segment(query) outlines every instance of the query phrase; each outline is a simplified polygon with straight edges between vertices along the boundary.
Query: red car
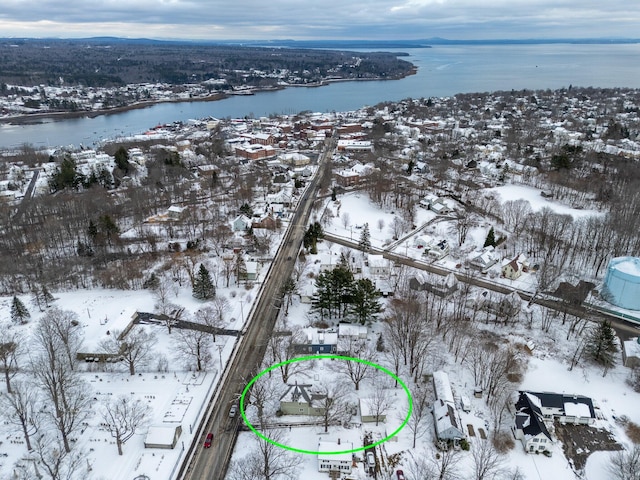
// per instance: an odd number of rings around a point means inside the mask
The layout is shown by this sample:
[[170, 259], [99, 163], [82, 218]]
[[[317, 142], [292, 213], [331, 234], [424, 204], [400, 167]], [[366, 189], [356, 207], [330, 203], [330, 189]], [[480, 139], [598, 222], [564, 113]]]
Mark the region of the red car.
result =
[[397, 480], [405, 480], [405, 477], [402, 470], [396, 470]]
[[204, 448], [210, 448], [212, 443], [213, 438], [213, 434], [212, 433], [208, 433], [205, 440], [204, 444]]

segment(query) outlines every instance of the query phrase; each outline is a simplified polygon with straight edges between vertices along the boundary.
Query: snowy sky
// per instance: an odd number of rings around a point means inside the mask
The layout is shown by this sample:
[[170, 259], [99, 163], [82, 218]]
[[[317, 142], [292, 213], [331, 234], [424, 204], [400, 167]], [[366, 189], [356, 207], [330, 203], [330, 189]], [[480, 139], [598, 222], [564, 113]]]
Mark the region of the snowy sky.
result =
[[244, 0], [233, 2], [213, 0], [68, 0], [3, 0], [0, 10], [0, 35], [24, 37], [80, 37], [109, 35], [126, 37], [208, 39], [415, 39], [438, 36], [454, 39], [615, 37], [638, 37], [637, 26], [640, 22], [640, 2], [624, 0], [485, 0], [363, 0], [313, 2], [296, 0]]

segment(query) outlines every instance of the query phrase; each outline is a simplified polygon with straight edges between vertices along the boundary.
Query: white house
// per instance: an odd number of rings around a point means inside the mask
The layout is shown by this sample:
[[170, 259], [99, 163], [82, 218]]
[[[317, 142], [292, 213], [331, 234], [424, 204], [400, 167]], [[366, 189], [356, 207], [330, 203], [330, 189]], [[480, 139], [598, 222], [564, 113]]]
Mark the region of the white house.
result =
[[344, 323], [340, 323], [338, 326], [338, 338], [363, 339], [367, 339], [367, 327], [363, 325], [348, 324]]
[[478, 255], [474, 257], [469, 261], [470, 265], [484, 271], [488, 270], [491, 266], [495, 265], [498, 261], [495, 251], [493, 246], [489, 246], [484, 248], [482, 252]]
[[422, 248], [426, 249], [430, 249], [431, 247], [435, 242], [433, 238], [434, 237], [432, 237], [428, 235], [422, 235], [415, 238], [414, 243], [415, 247], [420, 249]]
[[430, 205], [430, 209], [437, 214], [444, 215], [452, 212], [454, 210], [447, 201], [440, 198]]
[[552, 438], [544, 422], [544, 417], [539, 406], [539, 402], [534, 398], [525, 392], [521, 392], [518, 402], [516, 404], [515, 429], [514, 428], [515, 437], [521, 441], [526, 452], [531, 453], [549, 451], [553, 443]]
[[544, 392], [540, 393], [536, 392], [520, 392], [520, 399], [524, 395], [534, 404], [539, 408], [544, 420], [550, 422], [557, 418], [561, 423], [578, 424], [590, 424], [594, 423], [596, 417], [592, 399], [588, 397], [577, 395], [572, 395]]
[[442, 441], [449, 441], [455, 444], [466, 437], [459, 414], [456, 408], [453, 394], [447, 374], [442, 371], [435, 371], [433, 375], [434, 392], [436, 397], [432, 410], [437, 438]]
[[433, 275], [426, 274], [425, 272], [419, 272], [413, 277], [409, 279], [409, 286], [412, 290], [421, 291], [425, 290], [441, 297], [445, 297], [457, 290], [458, 285], [458, 281], [453, 273], [450, 273], [445, 277], [433, 274]]
[[389, 276], [390, 272], [390, 265], [388, 260], [381, 255], [369, 254], [367, 261], [369, 267], [369, 271], [372, 276], [378, 276], [382, 277]]
[[320, 441], [318, 445], [318, 472], [325, 472], [336, 471], [347, 474], [350, 474], [352, 470], [352, 463], [353, 461], [351, 453], [332, 454], [331, 452], [347, 451], [353, 449], [353, 444], [349, 442], [339, 443], [328, 441]]

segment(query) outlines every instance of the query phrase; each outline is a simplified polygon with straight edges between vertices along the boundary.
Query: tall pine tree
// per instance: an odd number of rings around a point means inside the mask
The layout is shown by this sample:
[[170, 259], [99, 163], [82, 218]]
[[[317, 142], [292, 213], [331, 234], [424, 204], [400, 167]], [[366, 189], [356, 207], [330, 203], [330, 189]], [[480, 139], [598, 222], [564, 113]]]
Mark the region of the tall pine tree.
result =
[[603, 320], [598, 326], [593, 328], [589, 333], [586, 342], [585, 349], [592, 360], [605, 367], [604, 375], [609, 368], [615, 364], [615, 355], [618, 350], [615, 333], [609, 321]]
[[203, 264], [200, 264], [199, 270], [194, 278], [192, 288], [192, 294], [194, 298], [201, 300], [207, 300], [213, 298], [216, 292], [209, 272]]
[[368, 223], [365, 223], [362, 230], [358, 246], [363, 252], [367, 252], [370, 250], [371, 246], [369, 226]]
[[11, 318], [14, 323], [21, 324], [27, 323], [30, 317], [30, 313], [22, 301], [16, 296], [14, 296], [12, 301], [11, 312]]
[[349, 312], [363, 325], [368, 321], [370, 322], [376, 319], [378, 314], [382, 312], [382, 307], [378, 299], [381, 295], [371, 280], [367, 278], [357, 279], [354, 285], [352, 299], [349, 309]]
[[485, 241], [483, 247], [486, 247], [491, 246], [495, 247], [496, 243], [494, 228], [492, 227], [491, 227], [488, 233]]

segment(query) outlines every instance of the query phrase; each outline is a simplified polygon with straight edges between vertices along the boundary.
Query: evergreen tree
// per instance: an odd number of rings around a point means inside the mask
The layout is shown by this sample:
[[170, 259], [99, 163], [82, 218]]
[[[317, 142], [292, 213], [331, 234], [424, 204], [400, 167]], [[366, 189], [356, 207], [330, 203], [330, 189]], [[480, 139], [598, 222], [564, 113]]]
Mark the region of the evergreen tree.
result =
[[129, 158], [129, 154], [127, 150], [121, 145], [115, 153], [115, 162], [117, 167], [126, 175], [129, 173], [130, 167]]
[[239, 211], [240, 213], [245, 215], [250, 218], [253, 216], [253, 210], [251, 206], [247, 203], [245, 203], [240, 207]]
[[42, 300], [47, 307], [49, 307], [51, 303], [55, 300], [53, 296], [48, 290], [46, 286], [47, 285], [42, 285], [41, 292], [41, 296]]
[[605, 367], [605, 374], [608, 369], [615, 364], [615, 355], [618, 350], [615, 333], [609, 321], [603, 320], [598, 326], [593, 328], [587, 336], [585, 348], [588, 355], [597, 363]]
[[370, 237], [370, 233], [368, 223], [365, 223], [362, 230], [358, 246], [363, 252], [367, 252], [370, 250], [371, 246]]
[[347, 311], [347, 307], [351, 304], [353, 297], [354, 278], [352, 273], [349, 269], [342, 265], [338, 265], [335, 269], [322, 272], [318, 276], [315, 284], [317, 290], [312, 302], [312, 310], [319, 312], [322, 319], [326, 317], [331, 318], [341, 317], [345, 315]]
[[203, 264], [200, 264], [199, 270], [194, 278], [192, 288], [192, 293], [193, 297], [199, 300], [205, 300], [213, 298], [215, 295], [215, 289], [209, 272]]
[[319, 222], [315, 222], [311, 224], [305, 233], [303, 241], [304, 247], [309, 250], [309, 252], [313, 254], [317, 253], [317, 241], [323, 237], [322, 227]]
[[372, 322], [382, 311], [382, 307], [378, 300], [380, 293], [371, 280], [366, 278], [356, 280], [354, 286], [349, 311], [363, 326], [367, 321]]
[[14, 323], [21, 324], [27, 323], [30, 316], [30, 314], [28, 310], [21, 300], [16, 296], [14, 296], [12, 301], [11, 312], [11, 318]]
[[483, 247], [491, 246], [495, 247], [496, 243], [495, 236], [494, 228], [492, 227], [491, 227], [488, 233], [485, 241]]

